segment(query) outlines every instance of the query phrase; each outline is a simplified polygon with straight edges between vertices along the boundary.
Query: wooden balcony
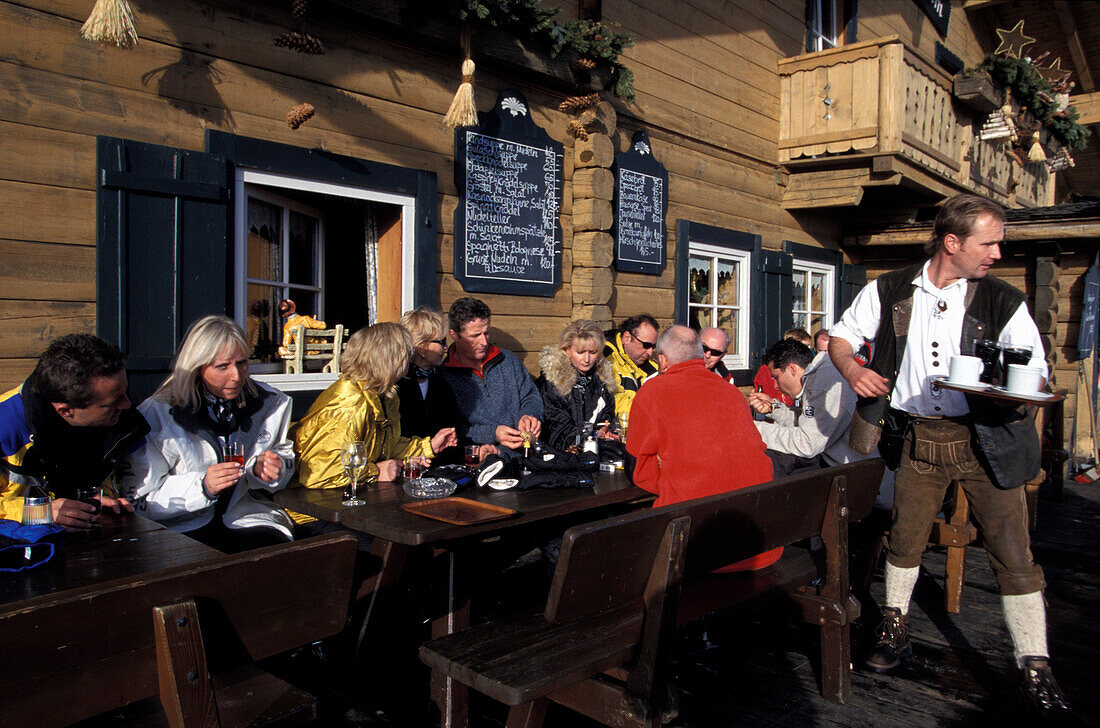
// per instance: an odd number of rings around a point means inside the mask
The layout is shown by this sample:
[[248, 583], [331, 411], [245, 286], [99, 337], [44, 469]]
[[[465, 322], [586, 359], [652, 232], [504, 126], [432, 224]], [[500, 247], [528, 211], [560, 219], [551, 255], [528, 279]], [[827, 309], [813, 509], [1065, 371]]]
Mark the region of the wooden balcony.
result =
[[1002, 140], [981, 141], [976, 137], [984, 118], [952, 97], [952, 76], [917, 55], [895, 35], [779, 61], [781, 104], [778, 159], [789, 171], [783, 205], [789, 209], [858, 206], [867, 187], [903, 186], [937, 198], [964, 192], [979, 194], [1010, 207], [1053, 205], [1054, 177], [1043, 162], [1020, 164], [1004, 153]]

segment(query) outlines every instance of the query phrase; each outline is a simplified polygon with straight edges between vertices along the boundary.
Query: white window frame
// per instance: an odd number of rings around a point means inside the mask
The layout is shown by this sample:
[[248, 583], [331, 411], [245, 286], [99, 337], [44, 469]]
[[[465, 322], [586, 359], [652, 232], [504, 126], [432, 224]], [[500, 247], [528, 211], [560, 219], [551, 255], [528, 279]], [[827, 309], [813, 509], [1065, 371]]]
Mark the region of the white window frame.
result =
[[712, 271], [716, 271], [718, 258], [737, 263], [738, 287], [739, 300], [736, 305], [717, 304], [717, 276], [712, 274], [711, 285], [711, 304], [699, 304], [690, 302], [690, 281], [687, 286], [687, 310], [690, 321], [693, 310], [710, 309], [710, 326], [717, 326], [717, 312], [719, 308], [737, 308], [739, 312], [738, 323], [737, 340], [730, 343], [738, 354], [729, 353], [722, 361], [729, 370], [748, 369], [750, 340], [749, 334], [751, 313], [750, 306], [750, 298], [752, 251], [732, 248], [690, 240], [688, 252], [689, 268], [691, 257], [706, 257], [712, 259]]
[[[810, 44], [809, 53], [838, 47], [839, 43], [838, 36], [838, 21], [843, 9], [840, 0], [806, 0], [813, 9], [808, 27]], [[823, 27], [823, 9], [827, 6], [831, 7], [830, 28]]]
[[234, 318], [243, 326], [246, 319], [246, 301], [245, 274], [247, 231], [247, 195], [257, 193], [256, 187], [269, 187], [278, 195], [278, 190], [297, 190], [399, 206], [401, 210], [401, 243], [402, 253], [401, 310], [412, 309], [414, 298], [415, 196], [410, 196], [330, 183], [249, 169], [237, 168], [235, 186], [236, 201], [235, 210], [234, 252], [235, 275], [234, 280]]
[[[818, 262], [795, 258], [792, 262], [792, 277], [802, 273], [806, 275], [807, 285], [805, 295], [807, 310], [797, 312], [794, 308], [794, 298], [792, 294], [792, 319], [801, 312], [807, 315], [807, 327], [814, 311], [810, 308], [812, 298], [809, 285], [811, 273], [825, 274], [825, 289], [823, 293], [825, 308], [822, 312], [824, 319], [823, 328], [831, 328], [835, 319], [836, 268], [832, 265]], [[808, 331], [812, 336], [815, 331]]]
[[[247, 252], [247, 236], [243, 246], [234, 252], [242, 255], [238, 269], [241, 273], [238, 277], [246, 292], [248, 284], [306, 290], [323, 295], [318, 296], [317, 310], [308, 312], [320, 319], [324, 318], [324, 258], [323, 251], [325, 238], [323, 212], [274, 193], [265, 188], [245, 186], [244, 190], [245, 200], [245, 223], [247, 227], [247, 199], [254, 199], [283, 208], [283, 213], [281, 222], [282, 238], [280, 242], [281, 268], [288, 280], [280, 281], [249, 277], [246, 264]], [[290, 212], [295, 212], [315, 219], [318, 225], [316, 238], [313, 243], [313, 261], [315, 276], [312, 284], [293, 283], [289, 282], [289, 246], [287, 241], [290, 231]]]

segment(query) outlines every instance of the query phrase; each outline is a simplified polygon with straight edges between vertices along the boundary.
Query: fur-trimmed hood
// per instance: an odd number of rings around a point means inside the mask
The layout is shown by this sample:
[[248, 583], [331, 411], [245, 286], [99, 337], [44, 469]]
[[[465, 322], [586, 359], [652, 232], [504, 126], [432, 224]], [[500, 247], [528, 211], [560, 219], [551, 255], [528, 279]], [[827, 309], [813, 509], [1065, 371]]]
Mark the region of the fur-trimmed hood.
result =
[[[568, 397], [577, 379], [578, 373], [571, 363], [569, 356], [564, 350], [554, 346], [546, 346], [541, 351], [539, 360], [542, 373], [546, 379], [562, 397]], [[619, 387], [610, 363], [607, 359], [601, 356], [597, 360], [594, 371], [610, 392], [613, 396]]]

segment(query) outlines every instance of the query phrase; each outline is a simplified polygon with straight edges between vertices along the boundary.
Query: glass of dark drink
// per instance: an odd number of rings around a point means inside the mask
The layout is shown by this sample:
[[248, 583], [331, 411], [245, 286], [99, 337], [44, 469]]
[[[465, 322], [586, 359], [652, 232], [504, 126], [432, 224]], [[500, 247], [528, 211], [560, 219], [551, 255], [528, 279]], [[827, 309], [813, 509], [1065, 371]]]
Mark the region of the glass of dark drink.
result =
[[1003, 345], [1004, 366], [1006, 372], [1010, 364], [1016, 364], [1025, 366], [1029, 365], [1032, 355], [1032, 348], [1024, 346]]
[[403, 478], [407, 481], [421, 477], [424, 470], [423, 461], [417, 457], [412, 457], [404, 461], [402, 471]]
[[974, 345], [974, 355], [980, 358], [983, 363], [983, 368], [979, 378], [981, 382], [991, 384], [999, 378], [999, 364], [1001, 353], [1001, 347], [997, 342], [990, 340], [975, 340]]
[[479, 453], [480, 447], [477, 445], [468, 445], [464, 447], [464, 465], [471, 468], [477, 467], [479, 464]]
[[90, 486], [77, 489], [76, 495], [76, 499], [95, 508], [93, 513], [100, 514], [102, 505], [101, 500], [103, 491], [101, 486]]

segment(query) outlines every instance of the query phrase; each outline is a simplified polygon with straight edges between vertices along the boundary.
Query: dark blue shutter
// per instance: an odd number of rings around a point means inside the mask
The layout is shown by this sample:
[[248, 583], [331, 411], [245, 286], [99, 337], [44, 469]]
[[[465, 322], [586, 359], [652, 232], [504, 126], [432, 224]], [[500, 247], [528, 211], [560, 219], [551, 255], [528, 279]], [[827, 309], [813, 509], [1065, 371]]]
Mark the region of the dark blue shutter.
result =
[[866, 283], [866, 268], [861, 265], [839, 263], [837, 267], [836, 306], [835, 318], [837, 322], [851, 304], [855, 297]]
[[97, 199], [98, 230], [97, 249], [97, 328], [100, 336], [117, 344], [127, 356], [132, 399], [140, 403], [164, 378], [188, 325], [206, 314], [225, 314], [229, 308], [228, 189], [226, 160], [213, 155], [100, 136], [97, 145], [98, 162]]
[[760, 323], [751, 328], [752, 346], [751, 369], [754, 373], [762, 362], [763, 355], [770, 345], [782, 338], [782, 333], [792, 327], [793, 321], [791, 306], [793, 298], [792, 280], [793, 274], [793, 257], [788, 253], [775, 250], [761, 250], [754, 253], [754, 261], [760, 261], [755, 267], [758, 272], [758, 280], [752, 285], [758, 296], [754, 310], [763, 312], [763, 317], [753, 316], [753, 321]]

